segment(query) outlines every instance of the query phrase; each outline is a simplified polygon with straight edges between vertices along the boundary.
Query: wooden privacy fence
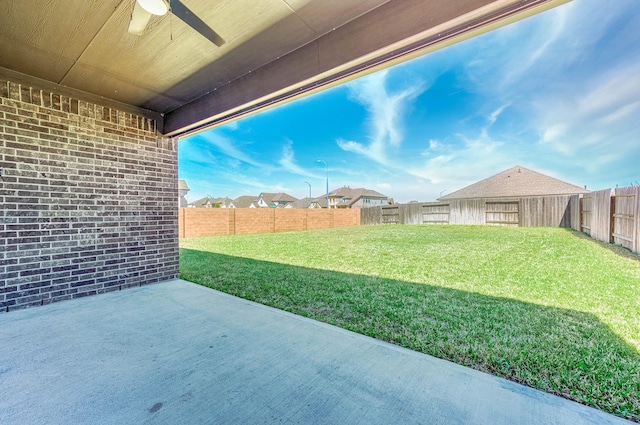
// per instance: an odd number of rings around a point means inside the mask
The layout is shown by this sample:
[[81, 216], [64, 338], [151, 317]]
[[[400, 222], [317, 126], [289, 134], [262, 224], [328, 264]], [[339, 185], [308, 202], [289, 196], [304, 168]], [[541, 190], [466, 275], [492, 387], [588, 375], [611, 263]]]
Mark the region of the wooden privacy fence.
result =
[[453, 200], [446, 202], [399, 204], [377, 207], [370, 207], [361, 209], [361, 225], [389, 224], [466, 224], [512, 226], [553, 226], [570, 227], [571, 218], [570, 214], [576, 206], [570, 204], [571, 195], [514, 199], [487, 199]]
[[296, 209], [262, 208], [179, 208], [179, 238], [220, 235], [296, 231], [353, 226], [360, 225], [360, 211], [356, 209]]
[[615, 194], [613, 205], [612, 224], [612, 242], [623, 246], [637, 253], [640, 253], [640, 187], [636, 186], [635, 187], [617, 188]]
[[485, 199], [453, 200], [446, 202], [401, 204], [364, 208], [361, 212], [361, 225], [394, 224], [464, 224], [530, 227], [534, 226], [571, 228], [588, 234], [595, 239], [624, 246], [636, 253], [640, 253], [640, 186], [601, 190], [582, 195], [572, 195], [521, 198], [515, 199]]

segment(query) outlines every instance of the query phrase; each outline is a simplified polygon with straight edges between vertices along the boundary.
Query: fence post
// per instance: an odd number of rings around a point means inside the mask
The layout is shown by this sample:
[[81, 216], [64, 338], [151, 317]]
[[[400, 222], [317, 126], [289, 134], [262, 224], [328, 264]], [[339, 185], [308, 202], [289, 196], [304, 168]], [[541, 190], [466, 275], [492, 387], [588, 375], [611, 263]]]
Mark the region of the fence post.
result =
[[615, 221], [614, 217], [616, 205], [616, 199], [615, 195], [612, 195], [610, 201], [610, 228], [609, 243], [614, 243], [614, 237], [613, 235], [615, 231], [614, 230]]

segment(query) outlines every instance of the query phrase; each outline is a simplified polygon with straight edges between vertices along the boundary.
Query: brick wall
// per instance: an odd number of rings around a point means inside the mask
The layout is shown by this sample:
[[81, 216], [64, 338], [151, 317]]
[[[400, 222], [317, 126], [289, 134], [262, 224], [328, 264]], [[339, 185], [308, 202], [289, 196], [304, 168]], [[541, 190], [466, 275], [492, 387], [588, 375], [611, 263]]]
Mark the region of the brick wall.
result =
[[177, 221], [177, 152], [174, 140], [156, 136], [155, 121], [144, 117], [0, 79], [0, 235], [0, 307], [3, 311], [106, 292], [178, 277]]
[[273, 210], [275, 221], [275, 232], [282, 232], [303, 230], [307, 230], [307, 211], [304, 209], [275, 209]]
[[228, 209], [206, 208], [181, 208], [179, 212], [179, 220], [180, 238], [234, 234], [265, 233], [308, 230], [360, 225], [360, 209], [330, 209], [278, 209], [272, 208], [256, 209], [248, 208]]
[[[334, 227], [334, 215], [338, 210], [332, 209], [334, 210], [310, 209], [307, 215], [307, 229], [311, 230], [318, 229], [326, 228], [330, 228]], [[359, 210], [349, 210], [352, 211], [356, 211], [359, 215]], [[332, 214], [326, 214], [326, 212], [332, 212]]]
[[229, 209], [230, 213], [235, 215], [235, 234], [258, 233], [273, 233], [275, 228], [274, 217], [274, 209], [266, 208], [259, 208], [255, 209], [245, 208], [240, 208], [236, 209]]
[[[179, 237], [194, 237], [216, 235], [226, 235], [230, 233], [230, 217], [229, 210], [225, 209], [211, 208], [179, 208], [179, 214], [180, 232]], [[233, 226], [231, 230], [233, 233]]]

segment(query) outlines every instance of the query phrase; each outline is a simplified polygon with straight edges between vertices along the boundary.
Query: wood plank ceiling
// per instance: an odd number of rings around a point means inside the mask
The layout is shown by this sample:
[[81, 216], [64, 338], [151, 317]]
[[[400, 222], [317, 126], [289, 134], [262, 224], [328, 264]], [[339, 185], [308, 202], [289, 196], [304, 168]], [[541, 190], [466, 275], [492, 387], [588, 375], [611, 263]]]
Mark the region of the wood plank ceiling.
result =
[[179, 135], [228, 120], [383, 65], [394, 59], [446, 41], [452, 36], [487, 28], [499, 21], [518, 18], [561, 3], [565, 0], [183, 0], [184, 4], [227, 41], [218, 48], [171, 14], [153, 17], [142, 35], [136, 36], [126, 32], [135, 0], [0, 0], [0, 67], [63, 86], [161, 114], [164, 118], [163, 134]]

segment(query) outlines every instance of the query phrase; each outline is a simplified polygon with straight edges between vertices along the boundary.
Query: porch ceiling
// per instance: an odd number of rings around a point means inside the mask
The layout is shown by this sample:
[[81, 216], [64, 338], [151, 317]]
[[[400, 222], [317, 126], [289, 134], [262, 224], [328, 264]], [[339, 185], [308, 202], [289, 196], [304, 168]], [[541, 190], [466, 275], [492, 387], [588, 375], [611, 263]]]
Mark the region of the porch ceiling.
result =
[[0, 67], [52, 83], [157, 113], [162, 134], [179, 135], [223, 122], [409, 57], [504, 23], [562, 3], [566, 0], [304, 0], [183, 0], [184, 4], [227, 41], [219, 48], [171, 14], [153, 17], [141, 36], [130, 35], [127, 31], [134, 0], [49, 0], [42, 2], [3, 0], [0, 16]]

